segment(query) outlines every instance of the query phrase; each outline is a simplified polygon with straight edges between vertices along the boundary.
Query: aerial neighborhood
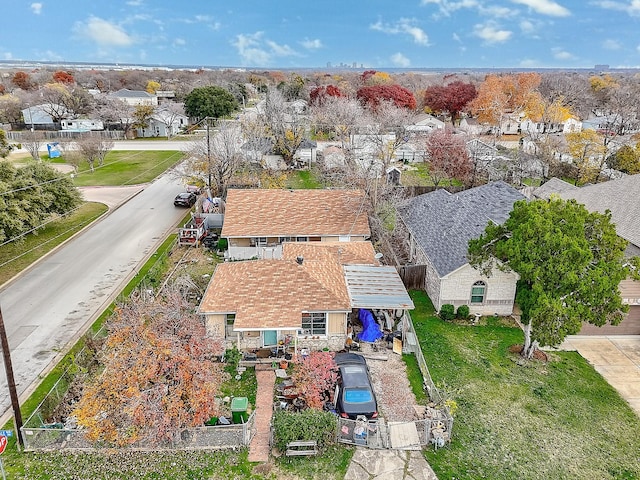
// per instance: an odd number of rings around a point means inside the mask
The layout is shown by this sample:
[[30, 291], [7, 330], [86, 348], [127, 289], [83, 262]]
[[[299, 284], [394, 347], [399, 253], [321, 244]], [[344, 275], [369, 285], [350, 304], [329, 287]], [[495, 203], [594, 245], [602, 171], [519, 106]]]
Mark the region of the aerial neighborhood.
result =
[[[612, 69], [441, 73], [355, 69], [309, 70], [83, 68], [48, 66], [0, 67], [0, 266], [0, 294], [11, 347], [18, 384], [7, 379], [12, 402], [3, 405], [10, 434], [0, 434], [9, 444], [8, 469], [31, 478], [82, 478], [69, 473], [45, 477], [42, 459], [55, 452], [80, 463], [94, 453], [107, 473], [109, 455], [136, 454], [145, 478], [495, 478], [640, 478], [640, 223], [640, 84], [636, 75]], [[89, 313], [86, 299], [70, 300], [59, 321], [70, 333], [15, 318], [16, 305], [33, 303], [34, 293], [63, 281], [56, 255], [72, 250], [88, 284], [95, 279], [102, 305]], [[43, 356], [35, 373], [19, 344], [37, 337], [48, 343], [31, 347]], [[372, 470], [396, 462], [413, 477]], [[140, 250], [120, 267], [113, 263], [132, 246]], [[53, 327], [57, 307], [37, 306]], [[184, 476], [190, 460], [200, 476]], [[158, 462], [143, 456], [160, 451]], [[104, 234], [91, 244], [90, 232]], [[192, 460], [173, 459], [187, 451]], [[152, 243], [146, 247], [132, 229]], [[101, 291], [113, 278], [112, 291]]]

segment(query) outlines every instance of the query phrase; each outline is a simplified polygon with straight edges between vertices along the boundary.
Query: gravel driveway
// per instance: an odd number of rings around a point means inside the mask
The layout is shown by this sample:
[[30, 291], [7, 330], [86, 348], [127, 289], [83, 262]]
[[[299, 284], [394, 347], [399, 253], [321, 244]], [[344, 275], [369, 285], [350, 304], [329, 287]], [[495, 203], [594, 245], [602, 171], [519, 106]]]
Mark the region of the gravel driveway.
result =
[[373, 352], [367, 345], [363, 345], [362, 353], [367, 360], [374, 390], [377, 398], [379, 411], [387, 422], [400, 422], [417, 420], [418, 418], [413, 407], [416, 403], [415, 397], [410, 386], [406, 371], [406, 366], [399, 354], [395, 354], [389, 349], [383, 352]]

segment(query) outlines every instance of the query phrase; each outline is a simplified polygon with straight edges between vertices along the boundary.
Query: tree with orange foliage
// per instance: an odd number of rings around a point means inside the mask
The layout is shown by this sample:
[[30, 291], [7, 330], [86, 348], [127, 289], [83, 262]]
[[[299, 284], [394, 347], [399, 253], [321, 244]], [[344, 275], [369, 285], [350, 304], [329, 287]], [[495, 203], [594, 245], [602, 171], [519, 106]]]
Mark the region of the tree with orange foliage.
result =
[[80, 426], [86, 429], [86, 436], [90, 441], [122, 446], [143, 440], [148, 445], [167, 443], [179, 437], [183, 428], [199, 426], [219, 413], [215, 398], [220, 385], [227, 375], [215, 357], [223, 352], [221, 339], [208, 337], [203, 320], [194, 311], [193, 305], [187, 302], [176, 288], [167, 290], [161, 297], [146, 299], [141, 297], [118, 307], [114, 319], [108, 324], [109, 334], [106, 343], [104, 372], [93, 385], [87, 387], [74, 412]]
[[27, 72], [18, 71], [13, 75], [11, 82], [17, 87], [21, 89], [26, 91], [31, 89], [32, 85], [32, 81], [30, 76]]
[[75, 84], [75, 79], [72, 75], [67, 72], [63, 71], [56, 71], [52, 76], [54, 82], [56, 83], [60, 83], [66, 85], [71, 85]]
[[322, 351], [315, 351], [310, 353], [307, 357], [295, 362], [292, 376], [292, 380], [298, 394], [304, 398], [308, 407], [316, 409], [322, 409], [329, 398], [331, 392], [335, 386], [338, 378], [338, 370], [331, 353]]
[[497, 75], [493, 74], [487, 75], [484, 81], [479, 87], [477, 97], [470, 103], [471, 112], [478, 117], [479, 122], [499, 126], [503, 117], [507, 113], [523, 114], [527, 116], [542, 100], [537, 88], [541, 80], [540, 74], [535, 73], [522, 73], [515, 75]]

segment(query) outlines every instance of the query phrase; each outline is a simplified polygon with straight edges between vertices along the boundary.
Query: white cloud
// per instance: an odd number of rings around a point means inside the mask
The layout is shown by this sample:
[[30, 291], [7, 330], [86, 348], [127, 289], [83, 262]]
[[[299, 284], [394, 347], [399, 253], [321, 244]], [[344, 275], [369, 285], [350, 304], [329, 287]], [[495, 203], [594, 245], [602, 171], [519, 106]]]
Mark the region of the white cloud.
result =
[[521, 31], [526, 34], [531, 34], [535, 32], [536, 31], [536, 27], [535, 26], [531, 21], [527, 20], [522, 20], [519, 25]]
[[43, 3], [37, 2], [33, 3], [31, 3], [30, 7], [33, 13], [37, 15], [41, 14], [43, 6]]
[[241, 58], [242, 63], [246, 65], [259, 66], [267, 65], [271, 59], [271, 55], [261, 47], [261, 39], [263, 35], [263, 32], [257, 32], [253, 34], [240, 34], [236, 36], [236, 41], [231, 43], [236, 48]]
[[322, 42], [318, 39], [313, 39], [313, 40], [306, 38], [301, 42], [300, 42], [303, 47], [309, 50], [314, 50], [322, 48], [323, 46]]
[[4, 60], [9, 60], [13, 59], [11, 52], [3, 52], [1, 55]]
[[636, 16], [640, 15], [640, 0], [633, 0], [629, 3], [625, 3], [617, 1], [607, 0], [603, 0], [601, 1], [596, 1], [591, 3], [604, 9], [620, 11], [628, 13], [631, 16]]
[[389, 34], [407, 34], [413, 38], [414, 43], [425, 46], [429, 45], [428, 35], [420, 28], [415, 25], [416, 19], [403, 18], [392, 24], [384, 24], [380, 21], [370, 25], [370, 29]]
[[461, 9], [466, 8], [475, 8], [481, 6], [477, 0], [422, 0], [421, 3], [423, 5], [437, 5], [440, 15], [449, 16], [454, 12]]
[[394, 65], [401, 67], [409, 67], [411, 62], [410, 61], [407, 57], [402, 54], [402, 53], [399, 52], [394, 54], [391, 57], [391, 61], [392, 61]]
[[77, 34], [94, 42], [100, 45], [127, 46], [134, 44], [133, 38], [123, 30], [120, 26], [100, 18], [91, 16], [86, 22], [76, 22], [73, 28]]
[[275, 56], [285, 57], [288, 56], [292, 56], [299, 55], [292, 48], [285, 44], [283, 45], [278, 44], [275, 42], [268, 39], [265, 43], [271, 48], [272, 52]]
[[575, 59], [574, 55], [559, 47], [554, 47], [556, 48], [552, 48], [553, 55], [555, 59], [560, 60], [571, 60]]
[[453, 40], [459, 43], [462, 43], [462, 41], [458, 34], [454, 32], [452, 35]]
[[176, 46], [182, 46], [186, 45], [187, 42], [182, 38], [176, 38], [175, 40], [174, 38], [173, 45]]
[[485, 24], [475, 24], [473, 34], [483, 40], [489, 44], [502, 43], [508, 40], [511, 36], [512, 32], [508, 30], [502, 30], [497, 27], [493, 22], [489, 22]]
[[609, 50], [618, 50], [622, 48], [622, 44], [618, 41], [613, 39], [605, 39], [602, 44], [602, 48]]
[[540, 14], [559, 17], [563, 17], [571, 15], [571, 11], [552, 0], [510, 0], [514, 3], [527, 6], [536, 12]]
[[481, 14], [495, 18], [506, 18], [511, 17], [517, 15], [517, 10], [508, 8], [503, 6], [483, 6], [479, 5], [479, 10]]
[[237, 50], [243, 65], [258, 66], [264, 66], [269, 64], [274, 57], [300, 56], [300, 54], [287, 45], [281, 45], [271, 40], [263, 38], [264, 33], [260, 31], [252, 34], [240, 34], [236, 36], [236, 40], [231, 43]]

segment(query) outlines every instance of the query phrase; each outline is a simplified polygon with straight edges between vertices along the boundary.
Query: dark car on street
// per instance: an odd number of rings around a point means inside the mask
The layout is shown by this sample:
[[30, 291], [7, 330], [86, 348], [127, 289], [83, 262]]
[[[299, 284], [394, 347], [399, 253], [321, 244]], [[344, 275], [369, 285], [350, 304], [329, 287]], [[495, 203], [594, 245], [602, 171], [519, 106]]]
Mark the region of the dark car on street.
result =
[[360, 355], [353, 353], [338, 353], [335, 357], [335, 361], [338, 367], [339, 372], [339, 376], [334, 399], [336, 410], [341, 417], [346, 418], [354, 419], [362, 415], [367, 417], [367, 419], [377, 419], [378, 415], [376, 398], [371, 383], [368, 368], [366, 364], [366, 360]]
[[177, 195], [174, 200], [174, 206], [188, 207], [192, 207], [196, 202], [197, 196], [193, 193], [188, 192], [184, 192]]

